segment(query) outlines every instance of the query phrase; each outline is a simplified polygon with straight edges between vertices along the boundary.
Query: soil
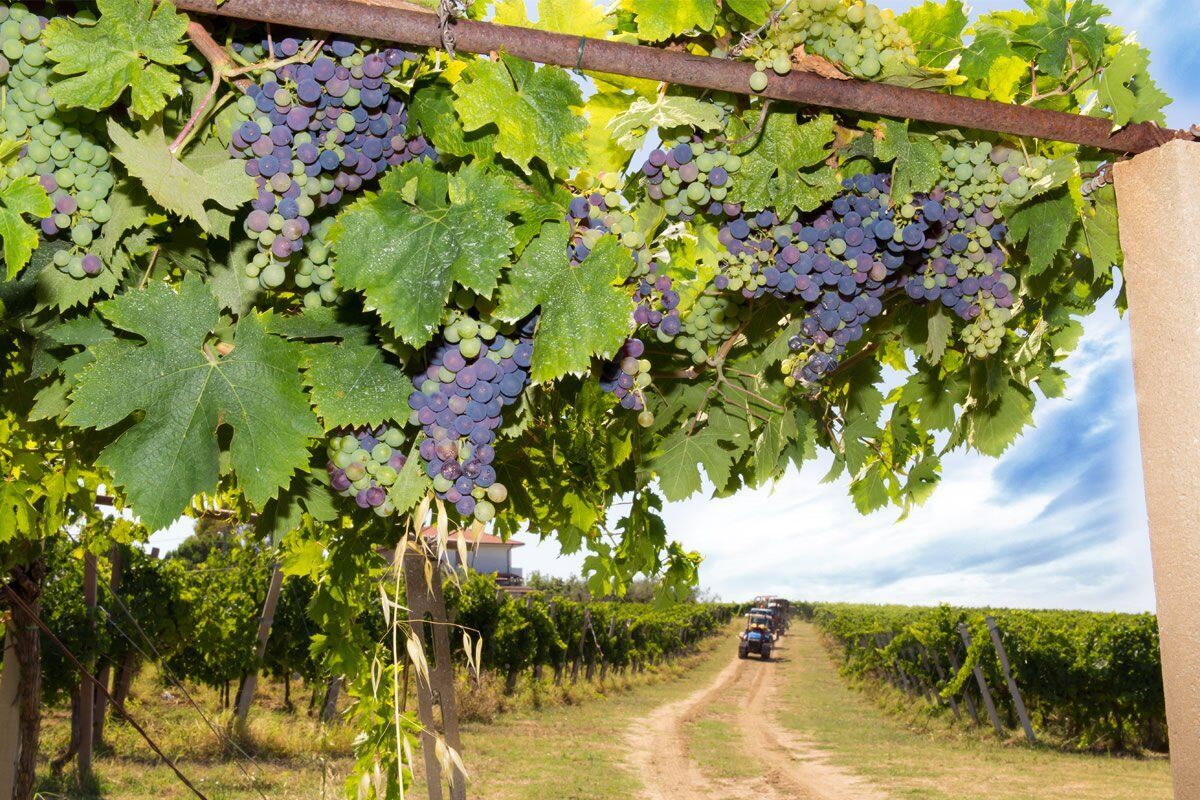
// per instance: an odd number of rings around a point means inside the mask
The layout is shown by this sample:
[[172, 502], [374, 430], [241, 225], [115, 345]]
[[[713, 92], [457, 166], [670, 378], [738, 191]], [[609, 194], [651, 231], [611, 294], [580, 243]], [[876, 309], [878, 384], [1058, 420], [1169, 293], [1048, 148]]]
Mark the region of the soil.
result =
[[[629, 766], [645, 783], [641, 800], [730, 800], [749, 796], [769, 800], [887, 800], [887, 795], [864, 784], [860, 778], [832, 764], [818, 748], [780, 725], [772, 710], [787, 655], [788, 641], [786, 635], [774, 647], [772, 660], [765, 662], [755, 657], [740, 659], [733, 653], [729, 664], [708, 684], [680, 701], [656, 708], [645, 717], [634, 721], [628, 734]], [[756, 776], [748, 781], [707, 776], [688, 752], [687, 723], [700, 718], [713, 703], [738, 692], [735, 730], [731, 733], [729, 758], [755, 765]]]

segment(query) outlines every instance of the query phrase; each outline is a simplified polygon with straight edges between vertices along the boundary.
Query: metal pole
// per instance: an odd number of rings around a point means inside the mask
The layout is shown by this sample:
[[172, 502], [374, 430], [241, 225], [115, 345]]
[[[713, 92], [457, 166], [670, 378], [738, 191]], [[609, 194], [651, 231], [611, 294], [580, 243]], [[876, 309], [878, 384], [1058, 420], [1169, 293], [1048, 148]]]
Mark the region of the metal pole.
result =
[[1134, 377], [1160, 637], [1166, 707], [1175, 795], [1178, 800], [1200, 798], [1200, 606], [1195, 589], [1200, 570], [1200, 462], [1195, 458], [1200, 441], [1200, 339], [1197, 335], [1197, 316], [1200, 311], [1200, 273], [1195, 262], [1200, 249], [1200, 143], [1172, 143], [1115, 167], [1121, 243], [1125, 256], [1124, 276], [1129, 300]]
[[[852, 79], [839, 80], [795, 70], [783, 76], [771, 75], [762, 96], [806, 105], [929, 122], [959, 128], [971, 128], [1082, 144], [1116, 152], [1142, 152], [1173, 138], [1192, 138], [1187, 132], [1159, 128], [1147, 122], [1114, 131], [1110, 120]], [[686, 52], [482, 22], [462, 20], [453, 23], [456, 50], [475, 53], [504, 52], [530, 61], [648, 79], [739, 94], [748, 94], [752, 62], [693, 55]], [[426, 11], [382, 5], [360, 0], [176, 0], [179, 9], [438, 48], [443, 40], [436, 15]]]

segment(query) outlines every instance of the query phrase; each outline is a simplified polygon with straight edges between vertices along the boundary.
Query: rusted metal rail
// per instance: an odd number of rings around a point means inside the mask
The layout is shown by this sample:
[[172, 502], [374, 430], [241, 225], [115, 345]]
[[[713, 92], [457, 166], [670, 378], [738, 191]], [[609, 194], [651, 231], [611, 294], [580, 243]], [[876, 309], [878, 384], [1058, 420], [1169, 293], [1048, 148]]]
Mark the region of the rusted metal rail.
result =
[[[1143, 123], [1112, 131], [1110, 120], [864, 81], [828, 79], [808, 72], [793, 72], [783, 76], [772, 75], [762, 96], [795, 103], [1080, 144], [1118, 153], [1140, 153], [1176, 138], [1194, 138], [1190, 133]], [[748, 95], [753, 65], [749, 62], [691, 55], [684, 52], [495, 24], [462, 20], [453, 25], [456, 49], [476, 53], [503, 51], [527, 60]], [[421, 46], [439, 47], [443, 38], [435, 15], [399, 1], [389, 5], [388, 0], [227, 0], [219, 5], [215, 0], [175, 0], [178, 7], [188, 11], [333, 32]]]

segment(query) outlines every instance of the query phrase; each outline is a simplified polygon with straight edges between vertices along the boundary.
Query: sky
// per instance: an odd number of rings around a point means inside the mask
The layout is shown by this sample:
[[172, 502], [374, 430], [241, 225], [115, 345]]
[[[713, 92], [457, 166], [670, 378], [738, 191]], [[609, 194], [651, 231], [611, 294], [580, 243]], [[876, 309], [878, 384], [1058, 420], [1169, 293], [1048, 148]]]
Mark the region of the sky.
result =
[[[1085, 335], [1065, 366], [1070, 375], [1065, 397], [1037, 403], [1034, 426], [999, 459], [957, 452], [945, 459], [942, 483], [926, 504], [900, 523], [895, 508], [860, 516], [849, 499], [845, 477], [829, 485], [820, 482], [830, 463], [827, 457], [788, 473], [777, 485], [718, 500], [702, 495], [664, 507], [669, 535], [706, 556], [700, 572], [702, 586], [729, 600], [767, 593], [798, 599], [1136, 611], [1153, 610], [1154, 602], [1127, 321], [1116, 314], [1109, 299], [1084, 323]], [[1200, 91], [1194, 80], [1200, 65], [1200, 0], [1107, 0], [1114, 20], [1152, 50], [1151, 74], [1176, 101], [1168, 111], [1168, 125], [1181, 128], [1200, 121]], [[514, 553], [514, 566], [559, 575], [579, 574], [582, 556], [561, 556], [556, 543], [523, 536], [526, 545]], [[152, 536], [151, 545], [170, 550], [190, 533], [190, 523], [183, 521]], [[1014, 7], [1017, 0], [985, 0], [971, 5], [974, 13]], [[901, 12], [915, 2], [897, 0], [881, 4]]]

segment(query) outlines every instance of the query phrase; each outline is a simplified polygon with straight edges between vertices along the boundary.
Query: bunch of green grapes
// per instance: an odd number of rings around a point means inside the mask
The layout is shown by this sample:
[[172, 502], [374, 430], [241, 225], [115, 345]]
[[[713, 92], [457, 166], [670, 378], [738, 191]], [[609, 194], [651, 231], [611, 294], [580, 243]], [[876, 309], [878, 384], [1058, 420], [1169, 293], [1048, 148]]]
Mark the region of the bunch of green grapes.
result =
[[100, 274], [104, 266], [98, 255], [88, 252], [101, 226], [111, 218], [111, 210], [106, 201], [114, 184], [110, 159], [99, 131], [99, 116], [90, 111], [56, 106], [49, 92], [53, 77], [42, 38], [45, 22], [20, 3], [9, 6], [0, 5], [0, 82], [5, 98], [0, 110], [0, 135], [24, 143], [16, 160], [7, 170], [6, 178], [35, 176], [54, 204], [52, 214], [39, 222], [45, 238], [68, 236], [73, 246], [56, 252], [53, 262], [57, 268], [79, 280]]
[[714, 294], [705, 293], [700, 295], [682, 319], [682, 331], [673, 340], [681, 349], [688, 353], [695, 364], [703, 364], [718, 344], [736, 332], [749, 317], [750, 310], [739, 294], [732, 293]]
[[772, 0], [772, 13], [780, 14], [778, 23], [763, 37], [743, 52], [755, 62], [756, 72], [751, 76], [750, 86], [755, 91], [762, 91], [767, 85], [767, 69], [783, 76], [792, 70], [792, 53], [802, 46], [805, 53], [818, 55], [838, 65], [855, 77], [869, 79], [901, 73], [916, 63], [915, 48], [910, 35], [896, 20], [892, 12], [868, 3], [844, 0]]
[[[333, 282], [333, 266], [327, 237], [334, 221], [334, 215], [330, 214], [312, 226], [310, 236], [310, 241], [299, 260], [294, 282], [297, 288], [305, 291], [303, 302], [307, 308], [315, 308], [323, 304], [333, 304], [340, 294]], [[267, 262], [266, 254], [258, 253], [255, 258], [261, 257]]]
[[1019, 202], [1027, 196], [1033, 184], [1046, 175], [1049, 165], [1048, 159], [1038, 155], [1027, 156], [1020, 150], [984, 141], [945, 145], [941, 153], [944, 177], [938, 184], [949, 191], [956, 192], [966, 203], [994, 208]]
[[719, 215], [734, 175], [741, 167], [741, 156], [727, 152], [724, 145], [709, 142], [688, 134], [664, 142], [662, 147], [651, 152], [642, 169], [646, 182], [647, 195], [653, 200], [662, 202], [667, 216], [689, 220], [702, 211]]

